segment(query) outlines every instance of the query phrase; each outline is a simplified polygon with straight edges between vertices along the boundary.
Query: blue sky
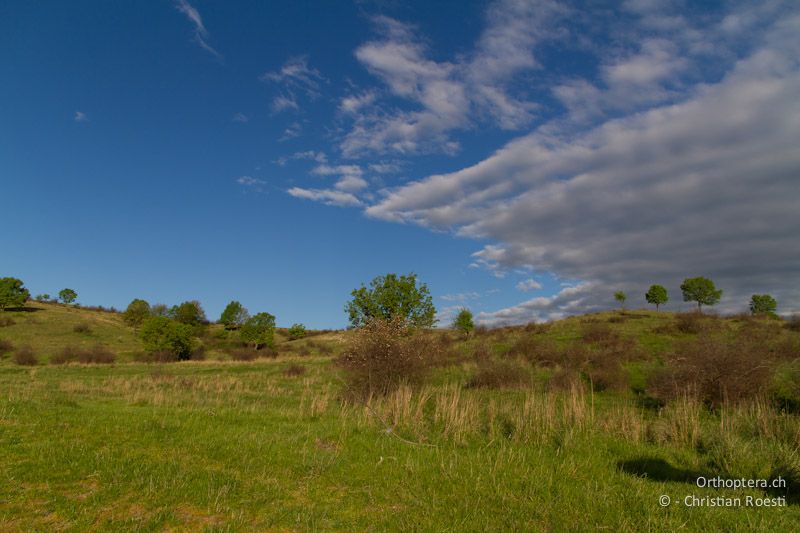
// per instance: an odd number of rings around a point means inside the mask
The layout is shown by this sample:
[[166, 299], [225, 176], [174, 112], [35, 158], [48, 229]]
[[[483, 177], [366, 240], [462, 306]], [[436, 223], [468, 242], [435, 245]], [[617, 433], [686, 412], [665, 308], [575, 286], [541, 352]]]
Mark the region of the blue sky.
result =
[[3, 192], [0, 274], [21, 277], [34, 294], [72, 286], [83, 303], [124, 307], [133, 297], [170, 304], [199, 298], [212, 320], [232, 298], [254, 311], [270, 311], [281, 326], [301, 322], [311, 327], [342, 327], [350, 290], [380, 274], [414, 272], [429, 285], [444, 323], [458, 306], [469, 306], [487, 324], [518, 323], [610, 308], [615, 290], [627, 290], [631, 306], [641, 306], [649, 283], [663, 283], [671, 293], [670, 309], [684, 308], [677, 287], [686, 276], [711, 276], [724, 291], [720, 310], [743, 310], [751, 293], [769, 292], [778, 298], [781, 313], [800, 310], [800, 218], [797, 199], [800, 192], [800, 10], [794, 2], [656, 2], [590, 3], [512, 0], [488, 2], [165, 2], [19, 2], [0, 5], [0, 180]]

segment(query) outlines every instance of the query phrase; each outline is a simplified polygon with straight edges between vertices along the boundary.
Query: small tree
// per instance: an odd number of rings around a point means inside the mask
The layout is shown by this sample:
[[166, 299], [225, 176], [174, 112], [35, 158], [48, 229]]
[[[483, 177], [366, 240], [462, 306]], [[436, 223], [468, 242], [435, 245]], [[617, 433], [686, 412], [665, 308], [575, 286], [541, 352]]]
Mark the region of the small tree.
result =
[[24, 286], [24, 281], [11, 277], [0, 278], [0, 309], [21, 307], [30, 297], [30, 293]]
[[264, 345], [272, 348], [274, 345], [274, 339], [275, 317], [269, 313], [263, 312], [255, 315], [246, 320], [240, 329], [240, 335], [242, 340], [248, 343], [252, 343], [255, 350], [258, 350], [260, 346]]
[[249, 313], [246, 308], [245, 309], [239, 301], [231, 301], [226, 307], [222, 313], [219, 321], [224, 325], [225, 329], [238, 329], [249, 317]]
[[656, 306], [657, 312], [660, 305], [665, 304], [668, 300], [668, 294], [666, 288], [660, 285], [655, 284], [651, 285], [645, 296], [647, 302]]
[[355, 327], [361, 326], [373, 318], [386, 320], [399, 317], [417, 327], [431, 327], [435, 322], [436, 311], [426, 284], [417, 285], [416, 274], [398, 275], [391, 273], [384, 276], [378, 276], [371, 281], [369, 290], [364, 285], [350, 292], [353, 298], [347, 305], [345, 309], [348, 314], [351, 325]]
[[145, 320], [151, 316], [151, 309], [149, 304], [147, 301], [140, 299], [135, 299], [130, 302], [123, 314], [123, 319], [126, 324], [133, 327], [139, 327]]
[[152, 305], [150, 311], [152, 316], [161, 317], [168, 317], [170, 313], [170, 308], [165, 304], [161, 303], [157, 303]]
[[462, 308], [459, 312], [454, 320], [453, 325], [454, 329], [458, 330], [468, 337], [474, 328], [473, 318], [473, 314], [468, 308]]
[[47, 293], [44, 293], [36, 295], [35, 300], [39, 302], [46, 302], [50, 299], [50, 295]]
[[70, 304], [74, 302], [77, 298], [77, 292], [72, 289], [68, 288], [63, 288], [59, 293], [59, 297], [64, 304]]
[[193, 332], [191, 326], [177, 322], [166, 317], [151, 317], [144, 321], [140, 333], [145, 349], [151, 352], [168, 352], [180, 360], [185, 360], [191, 357], [193, 346]]
[[306, 335], [306, 329], [304, 325], [299, 323], [296, 323], [291, 326], [288, 331], [288, 336], [289, 334], [290, 339], [294, 340], [304, 338]]
[[703, 277], [697, 277], [693, 278], [686, 278], [680, 286], [684, 302], [692, 301], [697, 302], [699, 311], [702, 305], [713, 305], [717, 303], [721, 297], [722, 290], [717, 290], [712, 280]]
[[624, 311], [624, 305], [627, 298], [625, 292], [621, 291], [617, 291], [614, 293], [614, 297], [617, 302], [620, 302], [622, 308]]
[[195, 326], [200, 326], [207, 322], [206, 316], [198, 300], [184, 302], [170, 309], [170, 317], [180, 323]]
[[776, 316], [777, 301], [770, 294], [754, 294], [751, 298], [749, 309], [753, 315], [761, 315]]

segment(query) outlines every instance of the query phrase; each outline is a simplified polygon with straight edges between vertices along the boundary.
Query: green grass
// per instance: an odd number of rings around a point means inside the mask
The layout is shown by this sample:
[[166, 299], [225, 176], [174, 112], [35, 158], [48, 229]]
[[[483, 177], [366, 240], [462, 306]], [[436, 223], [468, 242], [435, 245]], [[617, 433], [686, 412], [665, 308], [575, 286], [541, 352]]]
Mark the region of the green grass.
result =
[[[462, 389], [476, 367], [467, 359], [439, 369], [420, 388], [403, 388], [386, 399], [371, 400], [368, 407], [340, 402], [341, 378], [330, 357], [281, 355], [276, 359], [244, 363], [211, 361], [157, 365], [133, 364], [18, 367], [7, 361], [0, 363], [0, 530], [137, 531], [188, 530], [231, 531], [273, 530], [530, 531], [676, 531], [792, 531], [800, 521], [797, 497], [786, 508], [688, 508], [680, 502], [686, 496], [764, 497], [762, 490], [701, 489], [685, 481], [699, 474], [727, 477], [773, 477], [778, 472], [800, 473], [800, 423], [796, 415], [782, 414], [758, 402], [712, 414], [693, 402], [677, 402], [660, 411], [640, 408], [631, 393], [576, 389], [552, 393], [538, 388]], [[139, 349], [131, 331], [109, 314], [108, 330], [86, 312], [48, 305], [35, 324], [16, 319], [17, 325], [0, 328], [0, 338], [23, 339], [44, 352], [73, 337], [72, 322], [89, 321], [93, 332], [107, 343], [116, 338], [132, 352]], [[455, 345], [465, 355], [479, 342], [510, 346], [523, 335], [542, 335], [559, 342], [578, 338], [587, 320], [606, 322], [617, 315], [611, 313], [564, 320], [537, 334], [515, 329]], [[609, 324], [620, 335], [647, 339], [653, 356], [683, 335], [652, 332], [673, 320], [671, 314], [637, 312], [645, 316]], [[292, 378], [282, 372], [291, 364], [305, 365], [306, 374]], [[334, 333], [310, 339], [333, 343], [343, 334]], [[675, 502], [664, 509], [657, 501], [665, 493]]]

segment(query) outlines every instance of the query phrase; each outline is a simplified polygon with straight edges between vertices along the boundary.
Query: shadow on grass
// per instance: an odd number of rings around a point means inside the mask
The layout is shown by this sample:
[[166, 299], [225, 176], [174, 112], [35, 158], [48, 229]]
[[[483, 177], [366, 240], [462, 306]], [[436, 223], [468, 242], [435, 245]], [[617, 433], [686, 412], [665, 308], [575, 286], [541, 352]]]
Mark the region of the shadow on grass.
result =
[[42, 311], [44, 310], [42, 308], [28, 307], [24, 306], [22, 307], [16, 307], [10, 308], [12, 307], [6, 308], [2, 311], [4, 312], [25, 312], [30, 313]]
[[696, 483], [697, 478], [706, 475], [704, 472], [693, 470], [677, 468], [671, 465], [663, 459], [650, 457], [641, 457], [633, 459], [618, 461], [617, 468], [622, 472], [655, 481], [668, 482], [673, 482]]

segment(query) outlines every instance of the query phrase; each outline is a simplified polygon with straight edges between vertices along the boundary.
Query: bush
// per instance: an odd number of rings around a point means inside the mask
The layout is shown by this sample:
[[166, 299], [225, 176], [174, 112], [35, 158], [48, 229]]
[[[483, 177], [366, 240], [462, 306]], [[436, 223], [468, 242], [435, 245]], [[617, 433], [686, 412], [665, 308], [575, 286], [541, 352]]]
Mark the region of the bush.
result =
[[190, 360], [194, 345], [191, 326], [177, 322], [165, 317], [151, 317], [143, 323], [140, 333], [145, 349], [149, 352], [168, 352], [173, 355], [179, 360]]
[[785, 323], [785, 327], [791, 331], [800, 332], [800, 315], [795, 314], [790, 317]]
[[114, 362], [116, 358], [114, 354], [106, 347], [100, 344], [98, 344], [90, 348], [68, 346], [63, 348], [61, 352], [50, 359], [51, 364], [63, 364], [71, 362], [77, 362], [87, 364], [110, 364]]
[[686, 313], [680, 313], [676, 314], [676, 321], [675, 326], [678, 332], [689, 334], [697, 334], [708, 331], [716, 325], [716, 318], [712, 316], [702, 314], [698, 312], [690, 312]]
[[509, 388], [529, 385], [531, 381], [529, 369], [516, 360], [510, 359], [501, 360], [488, 358], [479, 359], [477, 371], [467, 383], [467, 388]]
[[90, 333], [91, 329], [88, 323], [83, 322], [83, 323], [76, 324], [73, 328], [74, 333]]
[[796, 413], [800, 412], [800, 361], [795, 361], [778, 369], [775, 374], [770, 389], [771, 397], [779, 408], [788, 412]]
[[386, 395], [404, 383], [414, 383], [422, 380], [429, 366], [430, 345], [421, 341], [421, 337], [412, 335], [412, 330], [401, 315], [388, 320], [380, 319], [372, 319], [356, 331], [350, 344], [338, 359], [339, 364], [344, 368], [347, 386], [346, 395], [359, 399], [365, 399], [373, 395]]
[[667, 366], [648, 378], [647, 390], [654, 398], [662, 400], [674, 399], [685, 394], [696, 397], [712, 409], [717, 408], [728, 403], [736, 403], [763, 394], [767, 389], [774, 365], [774, 361], [768, 346], [741, 338], [735, 339], [704, 334], [695, 339], [681, 343], [674, 352], [667, 356]]
[[123, 314], [123, 319], [126, 324], [132, 327], [139, 327], [145, 320], [151, 316], [151, 309], [149, 304], [147, 301], [140, 299], [133, 299], [127, 307], [125, 312]]
[[39, 363], [38, 359], [30, 346], [24, 346], [17, 349], [14, 355], [13, 360], [16, 364], [26, 366], [34, 366]]
[[265, 346], [271, 349], [274, 347], [274, 339], [275, 317], [269, 313], [263, 312], [251, 317], [245, 321], [240, 330], [240, 337], [244, 342], [253, 344], [255, 350], [258, 350], [260, 346]]
[[12, 351], [13, 349], [13, 344], [9, 341], [4, 339], [0, 339], [0, 356], [4, 355]]
[[291, 326], [288, 331], [289, 338], [293, 340], [304, 338], [306, 335], [306, 327], [302, 324], [296, 323]]
[[252, 361], [258, 358], [260, 354], [256, 351], [247, 349], [243, 349], [239, 350], [235, 350], [230, 352], [231, 359], [237, 361]]
[[6, 327], [11, 326], [16, 324], [16, 322], [10, 317], [0, 316], [0, 327]]

